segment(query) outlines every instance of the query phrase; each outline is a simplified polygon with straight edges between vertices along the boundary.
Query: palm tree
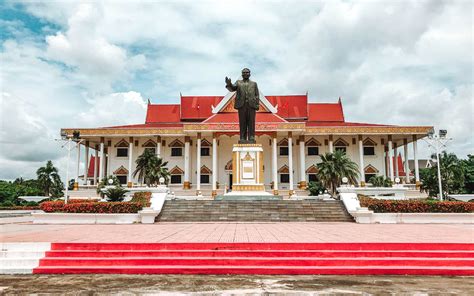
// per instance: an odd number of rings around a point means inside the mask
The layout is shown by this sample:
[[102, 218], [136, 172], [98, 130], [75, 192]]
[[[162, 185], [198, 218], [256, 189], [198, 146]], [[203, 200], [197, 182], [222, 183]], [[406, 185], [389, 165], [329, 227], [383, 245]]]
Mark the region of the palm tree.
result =
[[157, 184], [161, 177], [165, 178], [165, 182], [168, 182], [170, 175], [166, 166], [167, 166], [168, 162], [164, 162], [161, 158], [157, 157], [152, 151], [146, 149], [136, 160], [136, 168], [132, 175], [135, 177], [138, 175], [139, 182], [141, 183], [145, 182], [149, 187], [152, 184]]
[[336, 188], [340, 186], [342, 182], [342, 177], [347, 177], [349, 182], [350, 183], [354, 184], [357, 182], [357, 178], [359, 174], [358, 165], [346, 156], [345, 152], [336, 150], [334, 153], [327, 153], [321, 156], [322, 161], [316, 165], [318, 169], [318, 173], [317, 173], [319, 180], [321, 180], [326, 188], [330, 189], [333, 196], [337, 195], [336, 194]]
[[42, 190], [43, 190], [45, 196], [50, 196], [50, 193], [55, 192], [55, 195], [58, 195], [63, 188], [63, 184], [58, 173], [58, 169], [54, 166], [51, 160], [48, 160], [45, 167], [41, 167], [36, 171], [38, 181]]

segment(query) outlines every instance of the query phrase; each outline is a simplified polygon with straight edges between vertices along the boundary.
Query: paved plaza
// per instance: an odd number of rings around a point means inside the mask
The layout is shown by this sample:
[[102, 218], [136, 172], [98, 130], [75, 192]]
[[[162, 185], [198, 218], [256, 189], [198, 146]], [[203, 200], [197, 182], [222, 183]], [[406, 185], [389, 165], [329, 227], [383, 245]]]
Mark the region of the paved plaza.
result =
[[337, 223], [224, 223], [157, 223], [150, 225], [137, 224], [133, 225], [41, 225], [24, 222], [24, 218], [0, 218], [0, 241], [5, 242], [434, 242], [443, 242], [474, 243], [474, 224], [362, 224], [341, 222]]

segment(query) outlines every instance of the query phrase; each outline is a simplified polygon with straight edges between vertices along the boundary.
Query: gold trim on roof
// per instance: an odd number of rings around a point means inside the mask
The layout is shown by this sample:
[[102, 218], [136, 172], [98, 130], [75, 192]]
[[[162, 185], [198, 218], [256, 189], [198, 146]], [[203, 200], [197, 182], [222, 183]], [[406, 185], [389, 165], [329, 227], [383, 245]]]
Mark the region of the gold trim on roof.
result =
[[75, 129], [71, 128], [66, 129], [61, 129], [61, 133], [65, 132], [68, 136], [72, 136], [74, 131], [79, 131], [81, 136], [93, 136], [116, 135], [155, 135], [174, 134], [172, 135], [179, 134], [184, 134], [183, 128], [173, 129], [146, 128], [79, 128]]
[[339, 127], [307, 127], [304, 131], [308, 134], [325, 134], [323, 135], [332, 134], [427, 134], [433, 127], [423, 126], [360, 126], [341, 126]]

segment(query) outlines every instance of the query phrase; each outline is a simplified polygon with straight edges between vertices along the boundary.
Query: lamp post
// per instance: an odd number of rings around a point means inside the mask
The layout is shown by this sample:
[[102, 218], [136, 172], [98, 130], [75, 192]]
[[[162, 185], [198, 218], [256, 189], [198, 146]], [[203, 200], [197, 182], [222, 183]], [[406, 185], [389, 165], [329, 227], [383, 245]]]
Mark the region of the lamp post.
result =
[[442, 149], [447, 147], [447, 143], [452, 140], [451, 138], [447, 138], [447, 130], [442, 130], [440, 129], [437, 135], [432, 129], [428, 134], [428, 139], [424, 141], [428, 142], [428, 146], [434, 150], [436, 154], [437, 164], [438, 185], [439, 187], [439, 200], [442, 201], [443, 199], [442, 183], [441, 174], [441, 170], [440, 165], [441, 167], [440, 159], [439, 155], [442, 150]]
[[71, 145], [73, 141], [73, 140], [78, 143], [82, 142], [82, 140], [80, 140], [80, 134], [78, 131], [74, 131], [73, 135], [72, 137], [68, 135], [65, 133], [61, 133], [61, 139], [56, 139], [59, 140], [67, 142], [63, 146], [62, 144], [61, 148], [67, 147], [66, 148], [68, 152], [67, 160], [66, 175], [65, 196], [65, 204], [69, 203], [68, 202], [68, 194], [69, 188], [68, 190], [69, 184], [69, 165], [71, 149], [72, 151], [75, 147]]

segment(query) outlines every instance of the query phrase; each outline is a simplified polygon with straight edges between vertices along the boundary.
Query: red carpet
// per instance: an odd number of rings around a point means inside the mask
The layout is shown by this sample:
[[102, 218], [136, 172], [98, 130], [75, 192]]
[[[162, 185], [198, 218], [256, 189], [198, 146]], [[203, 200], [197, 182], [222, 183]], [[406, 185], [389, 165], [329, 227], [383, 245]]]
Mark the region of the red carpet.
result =
[[403, 275], [474, 275], [474, 244], [426, 243], [257, 243], [53, 243], [50, 251], [46, 252], [45, 258], [41, 259], [38, 267], [32, 271], [36, 274], [50, 274], [54, 273], [69, 274], [95, 273], [136, 274], [286, 274]]

